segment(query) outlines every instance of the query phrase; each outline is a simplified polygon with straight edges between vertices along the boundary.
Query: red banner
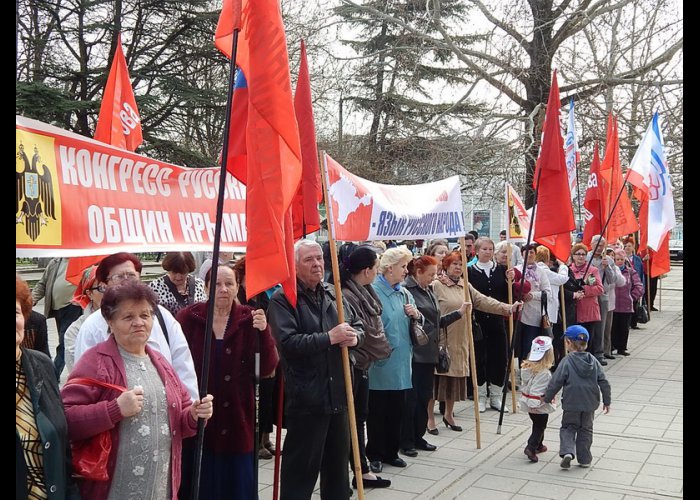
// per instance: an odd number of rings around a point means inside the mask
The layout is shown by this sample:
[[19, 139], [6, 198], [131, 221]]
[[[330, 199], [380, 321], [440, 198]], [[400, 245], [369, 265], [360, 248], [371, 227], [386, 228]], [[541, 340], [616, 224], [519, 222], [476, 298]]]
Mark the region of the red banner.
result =
[[[155, 160], [84, 137], [35, 120], [16, 116], [16, 256], [21, 257], [52, 256], [78, 256], [113, 253], [120, 251], [136, 252], [167, 251], [212, 251], [220, 168], [186, 168]], [[245, 249], [247, 238], [245, 211], [246, 188], [228, 173], [221, 236], [221, 250], [238, 251]]]

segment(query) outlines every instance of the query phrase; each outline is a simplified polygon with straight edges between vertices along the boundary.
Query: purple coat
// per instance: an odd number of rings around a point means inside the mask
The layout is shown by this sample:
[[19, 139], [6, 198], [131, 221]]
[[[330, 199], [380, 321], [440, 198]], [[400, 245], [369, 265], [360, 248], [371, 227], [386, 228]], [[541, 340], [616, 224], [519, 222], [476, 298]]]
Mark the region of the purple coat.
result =
[[634, 312], [633, 302], [641, 297], [644, 292], [644, 288], [636, 271], [630, 266], [627, 263], [622, 271], [622, 274], [625, 278], [625, 284], [621, 286], [616, 287], [615, 291], [616, 297], [615, 308], [615, 312], [622, 313], [630, 313]]
[[[107, 430], [111, 431], [112, 447], [107, 466], [110, 479], [106, 481], [78, 480], [82, 499], [103, 499], [108, 497], [115, 468], [119, 445], [119, 422], [123, 419], [116, 400], [120, 394], [114, 390], [79, 384], [69, 384], [70, 380], [77, 377], [86, 377], [126, 387], [125, 366], [114, 338], [111, 334], [108, 339], [90, 348], [79, 360], [75, 366], [61, 392], [68, 426], [69, 440], [80, 440], [88, 438]], [[146, 346], [146, 351], [161, 378], [165, 387], [171, 433], [171, 475], [172, 499], [176, 500], [181, 478], [182, 439], [196, 434], [197, 422], [192, 418], [190, 410], [192, 402], [187, 390], [178, 377], [170, 363], [158, 352]]]

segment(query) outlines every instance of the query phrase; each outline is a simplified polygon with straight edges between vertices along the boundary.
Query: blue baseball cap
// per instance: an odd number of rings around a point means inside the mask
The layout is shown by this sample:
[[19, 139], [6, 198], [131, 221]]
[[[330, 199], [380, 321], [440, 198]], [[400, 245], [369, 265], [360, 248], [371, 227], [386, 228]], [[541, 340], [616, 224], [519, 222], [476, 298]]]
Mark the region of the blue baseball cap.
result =
[[576, 340], [588, 342], [589, 338], [589, 334], [587, 330], [583, 326], [579, 325], [573, 325], [568, 327], [562, 336], [568, 338], [572, 340]]

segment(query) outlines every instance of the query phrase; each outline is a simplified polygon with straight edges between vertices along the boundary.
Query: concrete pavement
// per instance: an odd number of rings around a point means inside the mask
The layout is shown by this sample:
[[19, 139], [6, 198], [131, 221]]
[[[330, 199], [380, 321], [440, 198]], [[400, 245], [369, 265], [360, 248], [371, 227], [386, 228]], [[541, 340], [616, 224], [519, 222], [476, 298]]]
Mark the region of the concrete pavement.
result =
[[[605, 370], [612, 387], [611, 413], [597, 412], [594, 424], [593, 465], [588, 469], [578, 468], [575, 460], [570, 471], [559, 468], [558, 439], [561, 409], [551, 415], [545, 438], [549, 451], [540, 455], [538, 463], [530, 463], [522, 452], [530, 430], [530, 419], [522, 413], [505, 414], [501, 434], [496, 434], [498, 413], [490, 409], [481, 414], [481, 449], [476, 448], [473, 405], [471, 401], [455, 404], [456, 422], [465, 430], [456, 432], [441, 426], [438, 436], [425, 436], [439, 448], [434, 452], [419, 451], [418, 458], [403, 457], [409, 465], [402, 469], [386, 465], [381, 476], [392, 480], [392, 488], [365, 491], [366, 499], [528, 499], [545, 498], [574, 500], [615, 499], [656, 499], [683, 498], [683, 326], [682, 265], [674, 265], [667, 277], [660, 281], [656, 304], [661, 310], [653, 313], [650, 322], [631, 332], [629, 343], [630, 356], [611, 359]], [[261, 500], [272, 499], [273, 460], [261, 460], [259, 476]], [[57, 338], [54, 320], [49, 320], [50, 348], [54, 355]], [[317, 490], [313, 498], [320, 498]], [[40, 303], [36, 310], [43, 311]]]

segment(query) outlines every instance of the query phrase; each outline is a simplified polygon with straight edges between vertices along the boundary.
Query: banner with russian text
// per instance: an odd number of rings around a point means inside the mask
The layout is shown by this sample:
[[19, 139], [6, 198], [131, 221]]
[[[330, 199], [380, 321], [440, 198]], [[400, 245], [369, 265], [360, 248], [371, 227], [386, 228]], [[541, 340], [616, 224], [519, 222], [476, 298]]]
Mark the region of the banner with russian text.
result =
[[329, 155], [324, 154], [324, 161], [326, 165], [328, 192], [332, 208], [333, 234], [337, 240], [348, 241], [421, 239], [443, 237], [456, 237], [465, 235], [465, 228], [459, 178], [455, 176], [431, 183], [412, 185], [388, 185], [375, 183], [352, 174], [335, 161]]
[[[54, 256], [78, 256], [113, 253], [118, 251], [139, 252], [166, 251], [210, 251], [213, 247], [216, 203], [220, 168], [185, 168], [156, 160], [105, 144], [35, 120], [16, 115], [16, 256], [21, 257]], [[229, 174], [227, 178], [222, 229], [221, 250], [233, 251], [245, 249], [247, 236], [245, 214], [246, 188]]]

